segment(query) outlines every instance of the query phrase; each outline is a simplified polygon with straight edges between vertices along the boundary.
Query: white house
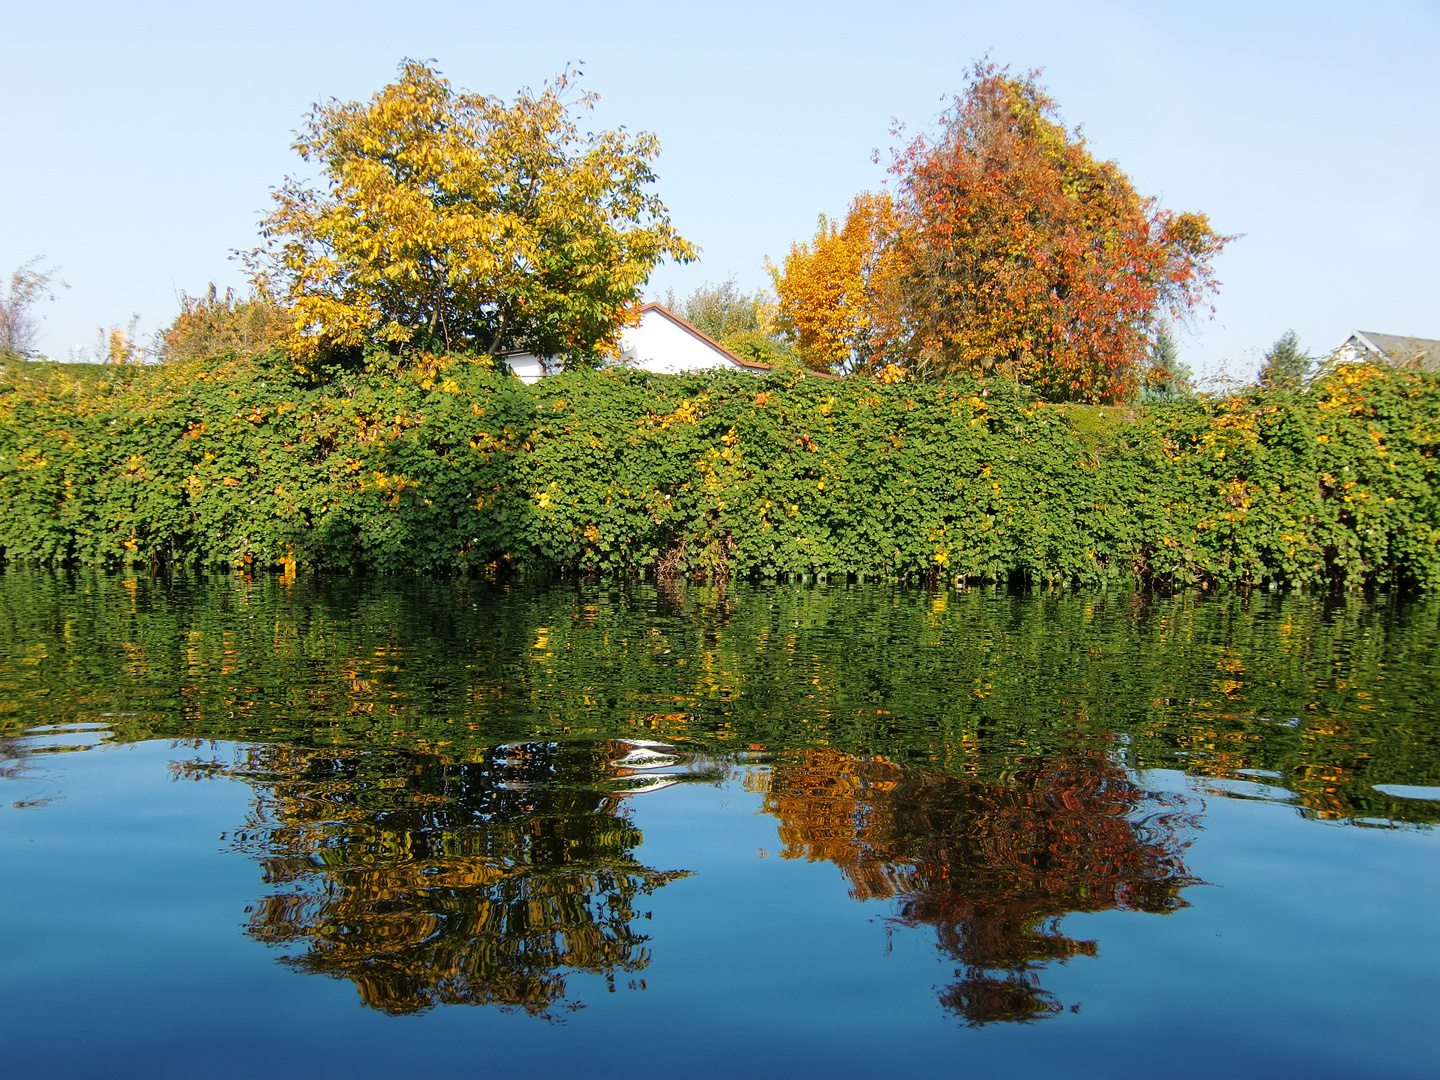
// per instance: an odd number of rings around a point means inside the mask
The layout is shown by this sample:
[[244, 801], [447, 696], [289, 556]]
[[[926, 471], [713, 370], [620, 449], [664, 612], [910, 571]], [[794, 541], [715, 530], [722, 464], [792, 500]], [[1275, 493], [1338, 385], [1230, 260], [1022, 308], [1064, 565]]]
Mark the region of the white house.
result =
[[[661, 374], [670, 374], [716, 368], [762, 372], [771, 370], [770, 365], [742, 359], [660, 304], [650, 303], [640, 308], [638, 324], [626, 328], [621, 334], [619, 362], [639, 370]], [[561, 363], [552, 359], [544, 361], [529, 352], [510, 353], [503, 357], [516, 376], [528, 383], [536, 382], [546, 374], [559, 370]]]
[[1440, 341], [1429, 339], [1356, 331], [1333, 353], [1333, 361], [1340, 363], [1386, 362], [1402, 367], [1430, 370], [1440, 370]]

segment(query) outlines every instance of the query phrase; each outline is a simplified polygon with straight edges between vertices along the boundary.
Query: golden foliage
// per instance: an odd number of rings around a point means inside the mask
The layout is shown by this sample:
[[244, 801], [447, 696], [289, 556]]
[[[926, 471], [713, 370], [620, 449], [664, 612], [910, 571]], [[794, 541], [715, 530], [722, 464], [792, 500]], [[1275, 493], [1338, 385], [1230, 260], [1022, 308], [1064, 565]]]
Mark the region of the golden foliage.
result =
[[864, 193], [855, 198], [842, 226], [823, 217], [811, 242], [793, 244], [781, 267], [770, 266], [778, 299], [777, 325], [794, 337], [802, 360], [810, 368], [827, 371], [857, 371], [882, 363], [899, 343], [900, 322], [896, 315], [894, 288], [899, 264], [897, 247], [890, 241], [897, 227], [894, 207], [887, 193]]
[[294, 147], [305, 161], [319, 165], [326, 179], [323, 190], [287, 177], [261, 227], [268, 244], [247, 257], [256, 283], [284, 301], [289, 319], [284, 345], [301, 360], [335, 347], [388, 346], [425, 337], [448, 350], [470, 348], [495, 353], [516, 348], [593, 364], [612, 348], [625, 310], [634, 305], [651, 270], [664, 256], [688, 262], [698, 251], [673, 231], [664, 205], [647, 188], [656, 179], [650, 165], [660, 146], [653, 135], [610, 132], [581, 135], [571, 108], [590, 109], [594, 95], [567, 96], [579, 71], [567, 70], [537, 95], [523, 90], [510, 105], [492, 96], [458, 92], [429, 65], [406, 60], [396, 82], [381, 89], [368, 103], [331, 101], [314, 107]]

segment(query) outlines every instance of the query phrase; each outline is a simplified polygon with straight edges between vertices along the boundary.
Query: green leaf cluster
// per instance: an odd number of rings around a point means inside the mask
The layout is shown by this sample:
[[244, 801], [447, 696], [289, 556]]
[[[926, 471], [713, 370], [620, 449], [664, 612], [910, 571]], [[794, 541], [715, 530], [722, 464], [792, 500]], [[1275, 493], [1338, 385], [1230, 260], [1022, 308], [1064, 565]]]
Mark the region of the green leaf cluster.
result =
[[572, 572], [617, 575], [1029, 581], [1074, 584], [1440, 586], [1440, 520], [1435, 454], [1440, 437], [1440, 377], [1378, 366], [1342, 367], [1303, 391], [1260, 388], [1222, 399], [1193, 398], [1130, 408], [1048, 404], [1000, 379], [916, 383], [821, 379], [794, 372], [659, 376], [628, 370], [572, 371], [526, 387], [486, 357], [407, 352], [319, 370], [295, 368], [277, 354], [123, 368], [86, 382], [10, 364], [0, 375], [0, 549], [7, 560], [51, 564], [137, 564], [396, 572]]

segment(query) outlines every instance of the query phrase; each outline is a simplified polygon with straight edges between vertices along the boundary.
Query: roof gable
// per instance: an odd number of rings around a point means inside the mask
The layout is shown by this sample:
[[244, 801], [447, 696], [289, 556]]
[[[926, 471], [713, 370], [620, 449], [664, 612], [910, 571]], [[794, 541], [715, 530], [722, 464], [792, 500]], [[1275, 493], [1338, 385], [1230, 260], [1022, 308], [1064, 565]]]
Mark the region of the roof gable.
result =
[[703, 345], [714, 351], [719, 359], [746, 369], [758, 371], [773, 371], [772, 365], [744, 359], [726, 348], [681, 317], [659, 303], [648, 303], [639, 308], [639, 316], [642, 322], [649, 316], [663, 319], [690, 335]]
[[[635, 310], [635, 319], [620, 332], [619, 362], [655, 374], [674, 374], [718, 368], [763, 373], [775, 371], [774, 365], [743, 358], [725, 347], [678, 315], [659, 303], [648, 303]], [[512, 373], [528, 384], [564, 366], [552, 358], [540, 358], [527, 351], [514, 351], [503, 356]], [[825, 379], [837, 379], [837, 375], [813, 370], [803, 370], [798, 374]]]
[[1420, 368], [1426, 370], [1440, 370], [1440, 341], [1429, 339], [1371, 332], [1355, 331], [1350, 340], [1400, 366]]

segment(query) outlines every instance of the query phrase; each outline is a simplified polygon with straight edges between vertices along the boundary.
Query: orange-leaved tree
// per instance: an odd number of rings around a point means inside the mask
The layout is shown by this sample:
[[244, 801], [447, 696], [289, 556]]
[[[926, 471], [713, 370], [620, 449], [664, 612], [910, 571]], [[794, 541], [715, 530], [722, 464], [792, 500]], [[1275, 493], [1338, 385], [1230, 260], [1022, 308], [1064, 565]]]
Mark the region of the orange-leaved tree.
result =
[[816, 370], [850, 373], [884, 365], [903, 344], [896, 289], [901, 247], [895, 242], [896, 222], [894, 206], [888, 194], [865, 192], [854, 199], [842, 224], [822, 217], [813, 240], [794, 244], [780, 267], [770, 266], [778, 300], [777, 325], [793, 339], [803, 363]]
[[907, 339], [921, 373], [1006, 371], [1052, 400], [1110, 402], [1127, 400], [1134, 394], [1157, 317], [1190, 311], [1217, 288], [1210, 261], [1232, 237], [1217, 235], [1204, 214], [1174, 213], [1139, 195], [1115, 163], [1094, 158], [1082, 137], [1059, 122], [1056, 104], [1030, 74], [1020, 79], [981, 61], [933, 136], [919, 136], [893, 155], [899, 225], [892, 234], [900, 246]]
[[321, 167], [323, 187], [290, 178], [274, 193], [275, 206], [261, 223], [267, 244], [248, 256], [256, 285], [285, 308], [291, 320], [284, 344], [302, 361], [330, 349], [428, 342], [448, 350], [473, 349], [494, 353], [522, 349], [584, 365], [606, 355], [654, 266], [665, 257], [688, 262], [697, 250], [673, 230], [665, 207], [651, 190], [658, 141], [652, 135], [617, 131], [582, 134], [571, 113], [593, 106], [594, 95], [567, 93], [578, 72], [569, 70], [537, 94], [523, 90], [511, 104], [490, 96], [459, 92], [427, 64], [406, 60], [397, 79], [366, 102], [330, 102], [315, 106], [294, 146], [304, 160]]

